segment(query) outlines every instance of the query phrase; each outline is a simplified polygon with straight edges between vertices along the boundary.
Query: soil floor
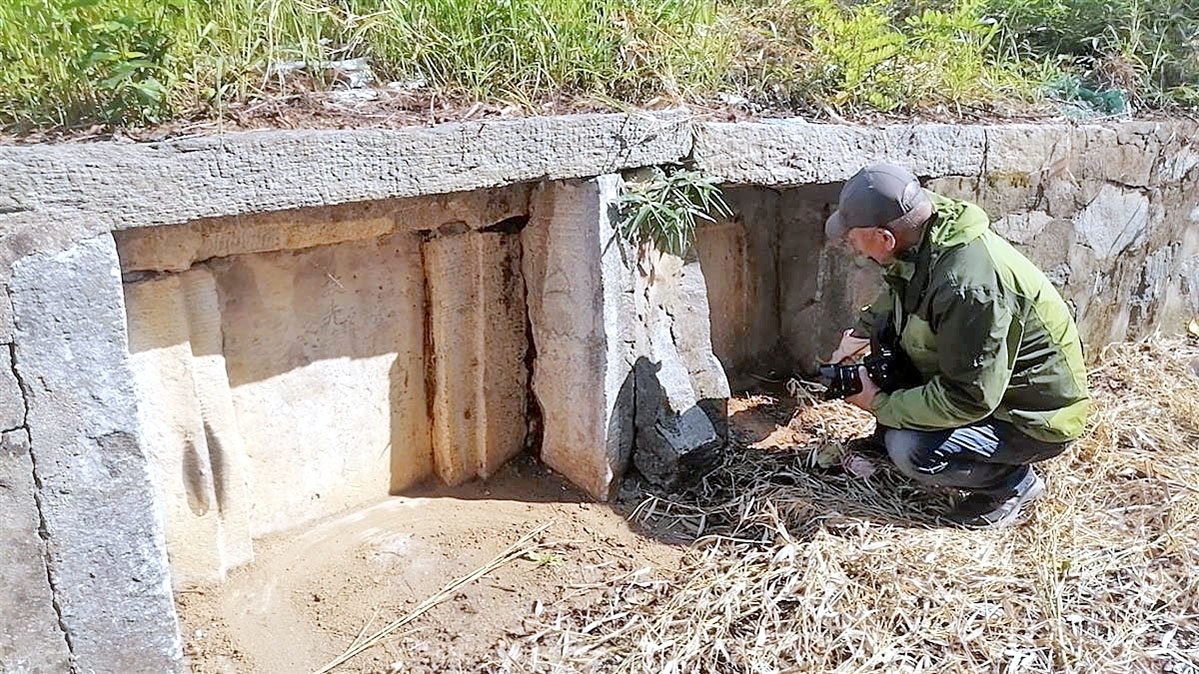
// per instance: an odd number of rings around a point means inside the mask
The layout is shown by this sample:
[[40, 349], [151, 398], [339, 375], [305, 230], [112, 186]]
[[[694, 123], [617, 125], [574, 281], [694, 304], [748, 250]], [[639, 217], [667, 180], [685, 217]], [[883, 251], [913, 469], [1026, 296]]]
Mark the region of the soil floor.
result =
[[[389, 622], [403, 616], [453, 580], [488, 563], [522, 535], [550, 521], [540, 553], [510, 563], [461, 588], [453, 598], [335, 671], [365, 673], [485, 671], [502, 656], [498, 647], [508, 635], [525, 634], [525, 621], [546, 611], [562, 611], [599, 598], [608, 580], [639, 570], [676, 567], [686, 543], [631, 525], [627, 517], [641, 500], [642, 489], [630, 480], [614, 504], [594, 503], [534, 459], [523, 455], [487, 482], [384, 499], [307, 527], [256, 541], [256, 561], [233, 571], [224, 584], [186, 589], [177, 593], [187, 656], [194, 673], [311, 673], [342, 653], [360, 633], [371, 634]], [[785, 428], [790, 411], [768, 396], [730, 400], [731, 433], [742, 444], [787, 446], [804, 440]]]
[[369, 634], [407, 613], [451, 581], [488, 563], [526, 533], [549, 521], [542, 553], [507, 564], [471, 584], [403, 630], [336, 670], [344, 672], [446, 672], [486, 670], [498, 642], [509, 633], [521, 633], [524, 620], [542, 611], [593, 600], [606, 580], [642, 568], [671, 567], [682, 553], [679, 546], [633, 530], [624, 515], [624, 506], [593, 503], [530, 457], [521, 457], [488, 482], [408, 496], [391, 497], [299, 530], [256, 541], [256, 561], [233, 571], [223, 585], [189, 589], [178, 594], [187, 654], [194, 673], [311, 673], [344, 651], [362, 630]]

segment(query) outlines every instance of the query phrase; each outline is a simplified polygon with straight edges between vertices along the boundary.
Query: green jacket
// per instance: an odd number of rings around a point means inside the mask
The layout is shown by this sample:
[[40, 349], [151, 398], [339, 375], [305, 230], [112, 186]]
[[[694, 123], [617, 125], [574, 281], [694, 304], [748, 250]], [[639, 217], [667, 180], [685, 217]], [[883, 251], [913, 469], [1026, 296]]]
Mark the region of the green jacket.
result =
[[922, 375], [923, 385], [876, 396], [872, 410], [880, 424], [890, 427], [919, 430], [939, 430], [959, 427], [991, 416], [1010, 423], [1031, 437], [1053, 443], [1077, 438], [1083, 431], [1090, 405], [1081, 340], [1068, 307], [1044, 273], [991, 229], [985, 212], [973, 204], [930, 193], [937, 214], [919, 246], [888, 267], [884, 276], [887, 286], [873, 305], [864, 309], [855, 331], [863, 336], [890, 313], [896, 316], [901, 345]]

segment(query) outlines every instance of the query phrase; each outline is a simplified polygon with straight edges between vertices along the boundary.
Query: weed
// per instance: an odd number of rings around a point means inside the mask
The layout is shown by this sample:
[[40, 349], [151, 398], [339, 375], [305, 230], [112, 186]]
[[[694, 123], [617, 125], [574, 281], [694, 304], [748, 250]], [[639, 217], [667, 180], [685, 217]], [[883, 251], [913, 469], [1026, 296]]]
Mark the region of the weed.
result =
[[561, 566], [566, 563], [567, 559], [564, 555], [551, 551], [536, 550], [526, 553], [525, 558], [535, 563], [536, 567], [556, 567]]
[[220, 115], [227, 105], [270, 95], [335, 86], [312, 67], [301, 81], [287, 81], [274, 66], [286, 62], [309, 64], [364, 57], [381, 79], [426, 82], [429, 94], [534, 107], [548, 101], [582, 99], [621, 105], [706, 100], [726, 91], [768, 107], [901, 111], [1035, 99], [1051, 84], [1073, 76], [1092, 89], [1121, 89], [1142, 105], [1196, 105], [1199, 84], [1199, 0], [709, 0], [120, 0], [8, 0], [0, 4], [0, 125], [16, 130], [102, 123], [116, 126], [147, 124], [178, 117]]
[[681, 166], [666, 166], [644, 169], [631, 176], [619, 201], [621, 217], [617, 227], [617, 234], [634, 247], [652, 246], [661, 252], [681, 256], [685, 255], [693, 243], [697, 221], [714, 221], [714, 216], [728, 216], [733, 213], [723, 198], [718, 185], [700, 171]]

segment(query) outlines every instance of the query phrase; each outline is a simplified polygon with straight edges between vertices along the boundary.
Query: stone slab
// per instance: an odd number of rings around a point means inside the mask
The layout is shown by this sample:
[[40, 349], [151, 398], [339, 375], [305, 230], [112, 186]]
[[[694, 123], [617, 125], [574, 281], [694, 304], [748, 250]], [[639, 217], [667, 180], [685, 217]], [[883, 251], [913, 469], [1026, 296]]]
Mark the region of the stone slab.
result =
[[35, 495], [34, 474], [27, 433], [24, 428], [4, 433], [0, 443], [0, 535], [0, 588], [4, 588], [4, 599], [0, 603], [0, 671], [36, 674], [55, 674], [70, 670], [70, 652], [53, 603], [53, 595], [47, 573], [47, 555], [44, 542], [39, 534], [40, 518]]
[[[0, 174], [5, 175], [5, 192], [0, 203], [0, 228], [9, 232], [7, 260], [16, 258], [56, 240], [100, 231], [183, 223], [205, 218], [489, 188], [527, 181], [581, 177], [615, 172], [627, 168], [678, 161], [691, 152], [691, 124], [679, 114], [590, 114], [573, 116], [458, 123], [390, 130], [252, 131], [149, 143], [88, 143], [0, 148]], [[37, 230], [46, 222], [55, 222], [62, 235]]]
[[[998, 173], [1020, 173], [1108, 180], [1131, 186], [1146, 186], [1159, 175], [1174, 180], [1199, 166], [1193, 142], [1197, 124], [1186, 120], [1121, 122], [1106, 124], [1012, 124], [972, 125], [922, 124], [879, 127], [811, 123], [800, 120], [771, 120], [759, 122], [696, 123], [693, 156], [701, 167], [726, 183], [780, 186], [844, 181], [864, 165], [879, 162], [900, 163], [921, 177], [970, 176]], [[1183, 158], [1162, 163], [1162, 158], [1178, 154]]]
[[249, 471], [221, 351], [220, 314], [214, 279], [208, 270], [201, 267], [182, 274], [169, 274], [125, 286], [132, 366], [141, 407], [142, 434], [148, 450], [157, 497], [166, 512], [166, 537], [174, 584], [178, 588], [204, 582], [223, 581], [228, 569], [253, 559], [250, 516]]
[[725, 190], [725, 198], [736, 215], [713, 224], [699, 226], [694, 246], [703, 269], [708, 301], [711, 308], [710, 335], [713, 351], [727, 369], [734, 370], [752, 366], [773, 352], [780, 339], [779, 290], [777, 267], [777, 251], [781, 214], [778, 191], [763, 188], [733, 187]]
[[527, 216], [530, 185], [524, 184], [497, 189], [296, 209], [251, 215], [203, 219], [188, 224], [123, 230], [115, 233], [123, 272], [146, 271], [182, 271], [201, 261], [230, 255], [302, 249], [353, 240], [371, 239], [398, 231], [435, 230], [448, 224], [460, 225], [465, 229], [480, 229], [510, 218]]
[[424, 348], [425, 290], [418, 236], [404, 233], [373, 240], [348, 242], [298, 251], [232, 256], [207, 263], [216, 281], [224, 358], [238, 425], [253, 481], [253, 536], [291, 527], [412, 485], [432, 475], [432, 454], [427, 415]]
[[543, 423], [541, 457], [548, 465], [595, 498], [605, 500], [612, 495], [632, 456], [634, 429], [634, 387], [633, 364], [639, 338], [635, 327], [634, 286], [626, 251], [614, 239], [612, 212], [620, 183], [619, 176], [604, 176], [591, 180], [546, 183], [532, 194], [530, 224], [522, 231], [522, 267], [528, 293], [528, 312], [536, 355], [532, 380]]
[[223, 580], [225, 568], [221, 553], [221, 529], [212, 464], [191, 369], [192, 356], [186, 310], [180, 280], [176, 274], [125, 286], [125, 302], [127, 308], [131, 366], [139, 399], [141, 403], [141, 434], [150, 462], [157, 503], [164, 510], [167, 547], [175, 586], [186, 586], [190, 584]]
[[117, 256], [111, 235], [104, 234], [84, 241], [61, 253], [29, 256], [15, 264], [10, 288], [16, 327], [16, 371], [27, 394], [30, 442], [50, 560], [50, 574], [63, 624], [79, 671], [162, 672], [174, 670], [181, 659], [181, 646], [170, 584], [163, 524], [150, 481], [147, 457], [140, 434], [125, 329], [125, 315]]
[[422, 245], [428, 285], [433, 363], [433, 444], [437, 473], [446, 484], [458, 484], [475, 477], [486, 478], [524, 447], [527, 428], [528, 376], [525, 363], [527, 344], [526, 314], [519, 234], [468, 233], [433, 239]]
[[[812, 185], [783, 190], [780, 195], [780, 233], [777, 253], [782, 353], [786, 353], [785, 373], [814, 372], [818, 363], [825, 361], [839, 343], [841, 331], [852, 324], [858, 308], [873, 300], [881, 281], [881, 273], [872, 265], [858, 268], [847, 253], [839, 247], [827, 245], [823, 229], [824, 221], [833, 210], [839, 194], [839, 186]], [[863, 294], [860, 290], [863, 286], [872, 289]]]
[[979, 173], [984, 161], [986, 142], [983, 128], [978, 126], [927, 124], [878, 128], [845, 125], [815, 124], [798, 120], [773, 120], [764, 122], [706, 123], [696, 124], [693, 156], [699, 166], [722, 182], [747, 185], [780, 186], [845, 181], [866, 164], [881, 162], [903, 163], [920, 176]]
[[[707, 415], [716, 434], [722, 441], [727, 440], [727, 403], [730, 393], [729, 384], [724, 368], [714, 352], [712, 337], [712, 313], [707, 291], [705, 274], [696, 255], [691, 252], [686, 259], [672, 255], [657, 256], [653, 284], [647, 284], [647, 297], [650, 310], [646, 315], [651, 325], [649, 332], [668, 339], [670, 343], [669, 357], [681, 365], [695, 404]], [[666, 332], [652, 328], [654, 319], [662, 318]]]
[[[635, 420], [636, 432], [633, 461], [639, 472], [651, 482], [668, 489], [679, 487], [700, 476], [719, 461], [719, 452], [725, 441], [709, 413], [701, 404], [701, 398], [680, 348], [675, 312], [683, 308], [677, 294], [683, 261], [673, 256], [663, 256], [649, 263], [655, 266], [654, 282], [638, 278], [639, 317], [645, 322], [646, 344], [635, 363]], [[701, 372], [700, 381], [714, 389], [720, 386], [709, 381], [707, 371]], [[716, 419], [723, 429], [727, 429], [727, 419]], [[712, 408], [713, 417], [721, 412]], [[727, 381], [723, 398], [727, 400]], [[727, 404], [722, 411], [727, 415]]]

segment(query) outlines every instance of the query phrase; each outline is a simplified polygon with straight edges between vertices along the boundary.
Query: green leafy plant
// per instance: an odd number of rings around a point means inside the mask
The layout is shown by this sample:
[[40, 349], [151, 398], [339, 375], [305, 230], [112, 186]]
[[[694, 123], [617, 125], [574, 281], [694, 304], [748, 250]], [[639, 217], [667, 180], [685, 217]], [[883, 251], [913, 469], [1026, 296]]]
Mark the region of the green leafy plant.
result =
[[94, 86], [99, 96], [98, 114], [106, 121], [121, 123], [132, 121], [158, 122], [169, 109], [166, 82], [170, 81], [169, 58], [170, 40], [166, 33], [151, 18], [129, 14], [102, 21], [91, 27], [94, 43], [76, 67]]
[[626, 179], [625, 190], [619, 200], [620, 219], [616, 227], [618, 235], [635, 247], [651, 245], [661, 252], [681, 256], [685, 255], [694, 241], [696, 226], [699, 221], [714, 221], [716, 216], [731, 216], [732, 212], [716, 183], [702, 172], [685, 166], [669, 165], [643, 169]]
[[168, 93], [174, 77], [171, 23], [175, 8], [171, 2], [145, 3], [120, 0], [75, 0], [71, 2], [35, 2], [31, 0], [14, 0], [0, 7], [0, 122], [68, 125], [78, 122], [107, 122], [117, 125], [160, 121], [172, 114]]
[[1004, 51], [1021, 60], [1051, 59], [1061, 64], [1062, 68], [1097, 89], [1119, 88], [1141, 103], [1194, 105], [1193, 91], [1199, 80], [1199, 0], [987, 0], [987, 10], [1002, 28], [1001, 42]]
[[0, 4], [0, 127], [15, 131], [93, 125], [134, 126], [185, 117], [216, 117], [235, 105], [338, 86], [318, 64], [353, 58], [365, 58], [379, 82], [398, 81], [437, 101], [468, 105], [477, 101], [538, 111], [579, 104], [585, 108], [741, 101], [751, 109], [906, 112], [1039, 105], [1057, 83], [1072, 77], [1090, 91], [1125, 91], [1133, 108], [1199, 107], [1199, 0], [558, 0], [3, 0]]

